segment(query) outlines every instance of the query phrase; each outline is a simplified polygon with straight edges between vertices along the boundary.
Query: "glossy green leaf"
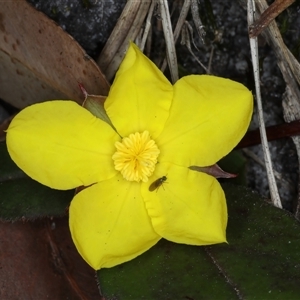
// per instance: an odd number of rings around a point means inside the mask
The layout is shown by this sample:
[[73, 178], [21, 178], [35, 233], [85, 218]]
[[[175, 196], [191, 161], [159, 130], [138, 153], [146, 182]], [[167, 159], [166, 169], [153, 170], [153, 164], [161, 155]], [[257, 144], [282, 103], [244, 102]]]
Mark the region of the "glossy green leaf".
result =
[[229, 214], [229, 223], [227, 231], [228, 244], [223, 244], [204, 247], [200, 247], [176, 244], [163, 240], [144, 254], [131, 261], [110, 269], [103, 269], [97, 272], [104, 299], [145, 299], [149, 300], [164, 299], [292, 299], [298, 299], [300, 294], [300, 225], [290, 213], [276, 208], [267, 203], [256, 194], [242, 186], [224, 184], [224, 188], [227, 198]]
[[208, 248], [211, 254], [218, 263], [219, 267], [227, 274], [241, 296], [245, 299], [262, 299], [266, 300], [270, 299], [299, 299], [300, 291], [299, 278], [300, 280], [300, 223], [288, 212], [274, 207], [262, 200], [254, 193], [240, 186], [225, 185], [224, 189], [227, 196], [229, 209], [228, 240], [229, 246], [221, 245]]
[[49, 216], [59, 216], [64, 215], [74, 194], [74, 191], [62, 191], [54, 190], [42, 185], [31, 179], [18, 168], [11, 159], [7, 151], [6, 145], [3, 141], [0, 145], [0, 219], [3, 220], [34, 219]]
[[142, 255], [131, 261], [110, 269], [102, 269], [97, 272], [101, 289], [104, 295], [105, 299], [113, 299], [117, 300], [122, 299], [130, 300], [143, 299], [149, 300], [164, 299], [202, 299], [198, 297], [201, 295], [207, 299], [214, 299], [207, 296], [210, 295], [218, 295], [218, 299], [234, 299], [235, 293], [225, 281], [205, 251], [204, 247], [195, 247], [172, 243], [162, 239], [159, 243]]

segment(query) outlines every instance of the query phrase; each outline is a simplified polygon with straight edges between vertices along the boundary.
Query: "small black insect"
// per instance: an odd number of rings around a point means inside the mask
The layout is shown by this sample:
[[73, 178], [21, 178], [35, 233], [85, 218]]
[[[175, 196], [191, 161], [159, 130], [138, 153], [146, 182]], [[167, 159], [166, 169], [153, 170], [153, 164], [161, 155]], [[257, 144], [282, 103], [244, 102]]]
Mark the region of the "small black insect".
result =
[[151, 191], [151, 192], [157, 189], [158, 191], [158, 189], [167, 179], [167, 177], [165, 176], [162, 177], [154, 181], [149, 187], [149, 191]]

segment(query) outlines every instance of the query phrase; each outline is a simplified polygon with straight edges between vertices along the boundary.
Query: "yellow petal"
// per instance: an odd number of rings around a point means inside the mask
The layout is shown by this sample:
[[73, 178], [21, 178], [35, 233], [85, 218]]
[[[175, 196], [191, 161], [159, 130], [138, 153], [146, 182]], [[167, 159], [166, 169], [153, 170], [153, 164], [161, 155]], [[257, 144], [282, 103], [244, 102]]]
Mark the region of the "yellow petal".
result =
[[130, 182], [123, 179], [120, 174], [110, 179], [96, 184], [82, 191], [76, 195], [70, 206], [70, 217], [69, 221], [72, 237], [78, 251], [90, 266], [97, 270], [104, 267], [111, 267], [130, 260], [141, 254], [157, 243], [160, 238], [154, 231], [149, 218], [143, 201], [141, 197], [140, 186], [137, 182]]
[[139, 50], [137, 46], [131, 43], [126, 55], [118, 71], [105, 103], [105, 108], [109, 117], [121, 136], [125, 137], [132, 133], [148, 130], [154, 138], [161, 133], [165, 122], [168, 117], [173, 94], [173, 88], [171, 84], [157, 67]]
[[187, 168], [165, 163], [158, 165], [155, 175], [150, 179], [155, 179], [155, 177], [166, 176], [167, 178], [166, 182], [155, 191], [149, 191], [149, 184], [143, 184], [142, 191], [142, 195], [145, 201], [148, 213], [151, 218], [153, 226], [156, 232], [164, 238], [174, 242], [196, 245], [205, 245], [224, 242], [226, 241], [227, 209], [224, 193], [217, 180], [209, 175], [190, 170]]
[[116, 172], [111, 158], [115, 150], [114, 144], [119, 138], [109, 125], [97, 118], [73, 101], [51, 101], [33, 105], [22, 110], [12, 121], [7, 131], [7, 145], [10, 156], [21, 169], [31, 177], [39, 182], [52, 188], [61, 189], [69, 189], [83, 185], [89, 185], [95, 182], [112, 177]]
[[158, 146], [161, 152], [159, 159], [161, 161], [169, 161], [184, 166], [198, 165], [199, 166], [208, 166], [214, 164], [233, 149], [244, 135], [249, 125], [251, 119], [253, 107], [253, 98], [251, 93], [246, 87], [239, 83], [230, 80], [208, 75], [204, 75], [198, 76], [192, 75], [181, 78], [174, 86], [174, 98], [170, 112], [170, 116], [166, 124], [163, 133], [156, 140]]

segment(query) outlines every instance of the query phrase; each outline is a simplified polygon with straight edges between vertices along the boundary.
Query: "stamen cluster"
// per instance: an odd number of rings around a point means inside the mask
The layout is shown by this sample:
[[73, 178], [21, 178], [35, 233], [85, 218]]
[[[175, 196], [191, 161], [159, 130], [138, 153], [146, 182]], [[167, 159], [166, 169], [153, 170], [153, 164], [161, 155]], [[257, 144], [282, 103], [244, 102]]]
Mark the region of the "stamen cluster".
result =
[[157, 160], [158, 156], [160, 152], [155, 142], [151, 139], [148, 131], [145, 131], [142, 133], [137, 132], [126, 137], [122, 139], [122, 142], [116, 142], [115, 146], [117, 150], [112, 157], [114, 161], [115, 169], [121, 172], [124, 178], [129, 181], [134, 181], [141, 182], [139, 181], [147, 182], [149, 177], [153, 174]]

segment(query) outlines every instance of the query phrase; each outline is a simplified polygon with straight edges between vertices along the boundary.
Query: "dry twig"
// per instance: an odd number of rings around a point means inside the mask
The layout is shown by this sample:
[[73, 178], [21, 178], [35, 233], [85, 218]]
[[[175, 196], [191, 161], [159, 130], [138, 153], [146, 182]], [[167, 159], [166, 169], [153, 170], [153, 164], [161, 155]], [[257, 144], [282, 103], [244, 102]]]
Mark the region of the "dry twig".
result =
[[250, 38], [256, 37], [257, 36], [262, 32], [264, 28], [268, 26], [271, 21], [275, 19], [278, 15], [293, 3], [296, 1], [294, 0], [275, 0], [261, 15], [259, 19], [254, 22], [249, 28], [249, 34]]

